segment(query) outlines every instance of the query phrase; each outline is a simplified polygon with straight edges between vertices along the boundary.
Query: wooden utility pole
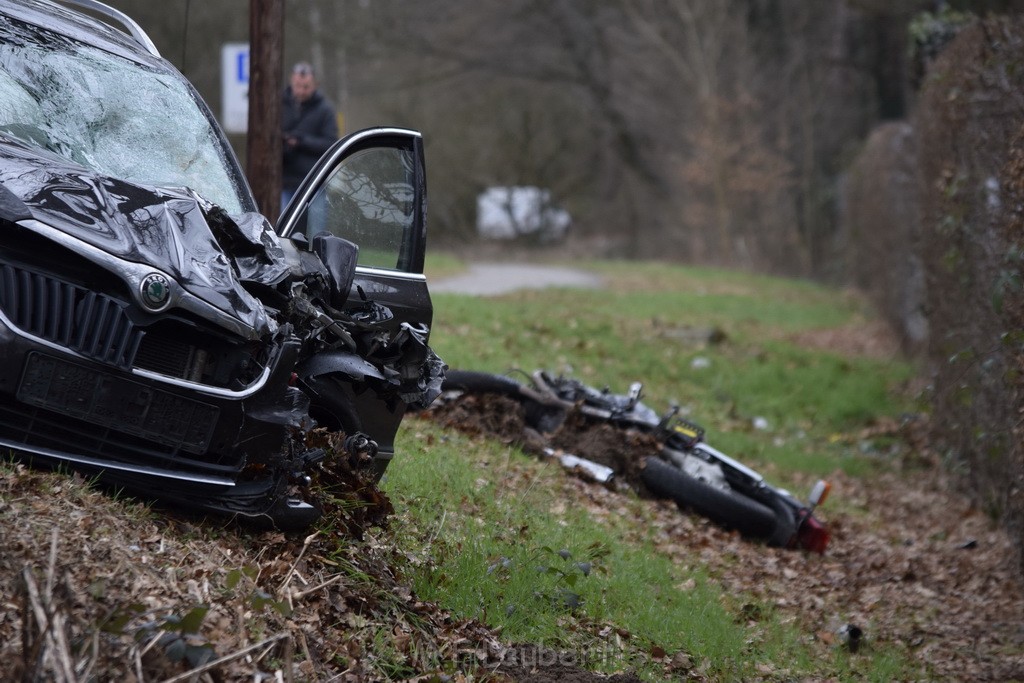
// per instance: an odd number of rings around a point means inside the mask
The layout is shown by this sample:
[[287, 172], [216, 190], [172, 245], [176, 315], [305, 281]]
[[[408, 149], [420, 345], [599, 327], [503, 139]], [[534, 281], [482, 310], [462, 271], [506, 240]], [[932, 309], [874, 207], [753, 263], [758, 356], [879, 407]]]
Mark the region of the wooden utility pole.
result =
[[247, 176], [261, 212], [274, 223], [277, 219], [280, 211], [282, 164], [282, 141], [280, 129], [283, 48], [284, 0], [250, 0], [250, 76], [248, 100]]

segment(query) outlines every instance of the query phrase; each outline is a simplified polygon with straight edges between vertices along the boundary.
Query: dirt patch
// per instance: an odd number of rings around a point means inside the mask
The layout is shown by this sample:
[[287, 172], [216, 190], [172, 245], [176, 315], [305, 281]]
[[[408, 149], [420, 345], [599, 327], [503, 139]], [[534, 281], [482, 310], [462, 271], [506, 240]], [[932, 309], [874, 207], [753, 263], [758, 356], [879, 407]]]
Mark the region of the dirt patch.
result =
[[[611, 468], [615, 473], [615, 487], [628, 487], [644, 496], [650, 495], [640, 478], [641, 465], [645, 456], [656, 454], [661, 449], [658, 440], [650, 435], [615, 428], [607, 424], [595, 423], [576, 410], [570, 411], [563, 421], [550, 433], [540, 434], [528, 426], [524, 407], [520, 402], [507, 397], [491, 394], [465, 394], [438, 400], [427, 412], [430, 417], [449, 428], [457, 429], [466, 433], [487, 435], [518, 446], [528, 453], [546, 458], [552, 449], [559, 454], [571, 454]], [[578, 474], [586, 479], [589, 475], [581, 469]]]
[[521, 403], [513, 399], [496, 395], [464, 395], [455, 400], [443, 401], [439, 399], [431, 407], [428, 412], [433, 418], [445, 426], [457, 429], [466, 433], [491, 436], [505, 443], [528, 446], [530, 440], [526, 425], [525, 410]]
[[791, 335], [786, 339], [799, 346], [812, 349], [826, 350], [848, 357], [865, 357], [887, 359], [897, 357], [901, 349], [898, 337], [886, 323], [879, 321], [864, 321], [842, 327], [802, 331]]
[[641, 465], [645, 457], [656, 454], [660, 449], [657, 439], [650, 435], [615, 428], [606, 424], [596, 424], [586, 419], [580, 412], [572, 411], [563, 424], [549, 437], [552, 445], [557, 450], [573, 454], [609, 467], [613, 470], [620, 485], [626, 485], [642, 495], [649, 495], [640, 478]]

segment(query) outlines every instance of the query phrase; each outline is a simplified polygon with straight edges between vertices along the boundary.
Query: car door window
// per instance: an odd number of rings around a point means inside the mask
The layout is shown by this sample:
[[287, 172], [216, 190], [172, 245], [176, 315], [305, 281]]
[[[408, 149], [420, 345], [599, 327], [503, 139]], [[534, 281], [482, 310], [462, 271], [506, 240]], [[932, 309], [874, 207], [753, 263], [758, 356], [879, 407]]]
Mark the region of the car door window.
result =
[[340, 163], [312, 197], [297, 221], [309, 238], [326, 231], [355, 243], [360, 247], [358, 265], [369, 267], [410, 272], [416, 206], [414, 157], [411, 150], [392, 148], [371, 148], [356, 152]]

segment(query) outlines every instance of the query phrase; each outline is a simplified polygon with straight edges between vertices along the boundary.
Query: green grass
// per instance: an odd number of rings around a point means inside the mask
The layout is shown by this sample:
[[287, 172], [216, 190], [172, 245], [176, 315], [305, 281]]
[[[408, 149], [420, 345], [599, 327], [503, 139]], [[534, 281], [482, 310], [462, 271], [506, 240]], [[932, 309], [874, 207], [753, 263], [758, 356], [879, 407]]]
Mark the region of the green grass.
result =
[[[416, 422], [417, 437], [402, 444], [404, 463], [390, 474], [387, 489], [399, 504], [401, 541], [423, 550], [413, 563], [422, 568], [414, 574], [414, 587], [421, 598], [437, 601], [460, 616], [478, 618], [500, 629], [508, 642], [535, 642], [550, 648], [581, 650], [612, 670], [627, 664], [649, 666], [635, 650], [646, 652], [654, 645], [673, 651], [701, 652], [725, 673], [743, 675], [746, 632], [736, 627], [730, 613], [720, 604], [717, 588], [699, 571], [678, 569], [647, 545], [622, 544], [623, 524], [601, 524], [579, 509], [560, 509], [557, 503], [561, 498], [552, 483], [552, 467], [495, 443], [482, 445], [462, 435], [443, 436], [435, 425]], [[617, 647], [594, 634], [565, 629], [566, 617], [575, 613], [596, 624], [626, 624], [632, 643]], [[474, 450], [480, 466], [469, 466], [458, 454]], [[446, 438], [442, 448], [423, 445], [433, 439], [435, 444]], [[578, 565], [590, 561], [588, 576]], [[578, 596], [580, 606], [571, 609], [572, 597]]]
[[434, 280], [459, 274], [466, 269], [465, 263], [457, 257], [443, 252], [433, 251], [427, 251], [426, 260], [424, 270], [429, 280]]
[[[821, 461], [819, 440], [864, 426], [879, 415], [894, 415], [909, 406], [892, 391], [913, 375], [910, 365], [889, 359], [845, 358], [829, 351], [802, 348], [788, 338], [806, 330], [859, 325], [867, 315], [863, 303], [851, 296], [808, 283], [717, 271], [666, 266], [604, 263], [593, 265], [608, 281], [606, 290], [554, 290], [522, 292], [494, 298], [436, 295], [432, 345], [452, 368], [505, 372], [510, 369], [567, 371], [592, 384], [624, 391], [633, 380], [644, 381], [646, 402], [660, 411], [677, 402], [708, 430], [709, 441], [726, 445], [741, 457], [760, 461], [769, 454], [782, 470], [804, 469], [813, 460], [819, 471], [845, 465], [840, 457]], [[692, 343], [689, 333], [713, 328], [725, 333], [725, 342], [711, 346]], [[770, 432], [747, 439], [752, 421], [760, 416], [768, 421]], [[788, 448], [771, 450], [768, 445], [782, 438]]]
[[[580, 506], [566, 505], [551, 468], [503, 444], [443, 432], [431, 423], [413, 419], [403, 428], [385, 488], [396, 502], [399, 543], [410, 558], [408, 573], [421, 599], [435, 600], [458, 617], [474, 617], [500, 629], [506, 642], [531, 642], [584, 653], [587, 666], [608, 671], [637, 666], [643, 678], [660, 679], [665, 671], [648, 656], [654, 650], [689, 653], [717, 680], [764, 678], [757, 665], [766, 663], [783, 678], [833, 676], [841, 680], [885, 680], [907, 676], [907, 664], [884, 647], [851, 663], [841, 656], [824, 663], [800, 633], [765, 606], [764, 617], [751, 626], [735, 614], [743, 596], [728, 596], [699, 568], [678, 566], [656, 551], [642, 524], [645, 502], [623, 496], [622, 515], [596, 519]], [[435, 295], [434, 348], [452, 367], [500, 372], [510, 368], [566, 370], [593, 384], [624, 390], [632, 380], [644, 380], [647, 403], [660, 409], [675, 400], [708, 429], [708, 442], [755, 466], [783, 485], [801, 484], [839, 469], [862, 474], [882, 464], [851, 453], [850, 440], [834, 435], [854, 433], [877, 416], [896, 414], [910, 405], [893, 390], [911, 375], [911, 368], [895, 359], [845, 358], [829, 351], [801, 348], [791, 335], [807, 330], [858, 325], [868, 314], [857, 298], [808, 283], [708, 270], [646, 264], [592, 263], [608, 285], [601, 291], [548, 290], [483, 299], [453, 295]], [[725, 332], [725, 341], [715, 345], [694, 344], [682, 331], [712, 327]], [[628, 639], [608, 637], [609, 624], [629, 634]], [[755, 416], [768, 420], [768, 430], [753, 429]], [[579, 607], [566, 606], [566, 597], [579, 596]], [[591, 562], [589, 575], [581, 571], [579, 562]]]

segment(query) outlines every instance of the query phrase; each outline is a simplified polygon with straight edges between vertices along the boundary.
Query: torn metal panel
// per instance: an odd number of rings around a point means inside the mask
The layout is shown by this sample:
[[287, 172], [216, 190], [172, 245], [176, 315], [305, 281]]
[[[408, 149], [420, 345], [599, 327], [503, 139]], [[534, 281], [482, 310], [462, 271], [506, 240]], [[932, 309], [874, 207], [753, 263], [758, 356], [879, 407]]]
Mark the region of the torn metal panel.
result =
[[[257, 331], [269, 331], [270, 325], [263, 307], [242, 285], [242, 274], [257, 282], [280, 280], [288, 270], [275, 237], [271, 245], [256, 243], [220, 211], [207, 209], [216, 219], [215, 224], [224, 238], [244, 236], [228, 246], [243, 245], [247, 247], [236, 260], [222, 248], [205, 216], [199, 201], [189, 194], [168, 189], [149, 188], [112, 178], [108, 178], [17, 145], [1, 145], [0, 150], [0, 184], [21, 200], [31, 217], [118, 258], [137, 263], [150, 264], [169, 274], [186, 290], [216, 307], [229, 312]], [[267, 273], [263, 274], [256, 264], [264, 262]]]

